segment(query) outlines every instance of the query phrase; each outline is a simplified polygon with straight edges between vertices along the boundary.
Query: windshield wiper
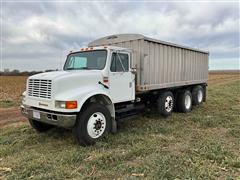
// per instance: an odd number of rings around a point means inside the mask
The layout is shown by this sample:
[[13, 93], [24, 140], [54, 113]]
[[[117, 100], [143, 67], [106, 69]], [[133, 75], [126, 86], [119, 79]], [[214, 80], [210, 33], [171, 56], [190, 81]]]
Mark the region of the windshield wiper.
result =
[[80, 68], [78, 69], [87, 69], [88, 70], [93, 68], [85, 67]]
[[74, 70], [76, 68], [67, 68], [64, 70]]

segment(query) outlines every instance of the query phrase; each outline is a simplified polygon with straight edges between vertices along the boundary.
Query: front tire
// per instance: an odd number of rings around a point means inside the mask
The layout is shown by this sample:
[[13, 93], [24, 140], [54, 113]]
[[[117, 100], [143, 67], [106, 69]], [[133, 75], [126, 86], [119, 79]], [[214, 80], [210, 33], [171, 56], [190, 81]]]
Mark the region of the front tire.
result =
[[45, 132], [51, 129], [52, 127], [53, 129], [53, 126], [48, 124], [43, 123], [32, 119], [28, 119], [31, 126], [38, 132]]
[[85, 107], [83, 111], [79, 114], [76, 125], [74, 130], [77, 140], [80, 145], [85, 146], [93, 145], [100, 139], [110, 132], [111, 124], [111, 117], [110, 113], [107, 108], [103, 105], [98, 103], [91, 103]]

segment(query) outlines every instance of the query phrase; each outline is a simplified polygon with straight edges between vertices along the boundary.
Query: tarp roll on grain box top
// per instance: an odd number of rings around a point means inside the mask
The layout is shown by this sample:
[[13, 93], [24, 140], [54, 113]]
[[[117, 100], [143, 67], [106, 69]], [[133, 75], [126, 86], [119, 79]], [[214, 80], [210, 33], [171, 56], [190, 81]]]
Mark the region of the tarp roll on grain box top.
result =
[[208, 64], [209, 52], [197, 49], [175, 44], [150, 38], [144, 36], [139, 34], [118, 34], [104, 37], [89, 43], [89, 47], [93, 46], [97, 46], [108, 45], [122, 47], [131, 49], [133, 51], [132, 56], [133, 61], [132, 67], [136, 68], [137, 72], [136, 75], [136, 79], [137, 91], [142, 91], [158, 89], [186, 85], [202, 83], [206, 83], [208, 78]]

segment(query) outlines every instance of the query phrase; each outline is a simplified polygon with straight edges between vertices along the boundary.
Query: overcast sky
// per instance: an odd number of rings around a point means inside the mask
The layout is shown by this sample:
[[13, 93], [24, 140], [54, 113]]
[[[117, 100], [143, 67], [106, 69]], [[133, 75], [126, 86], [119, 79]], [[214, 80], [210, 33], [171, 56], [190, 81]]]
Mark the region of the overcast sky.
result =
[[76, 50], [83, 46], [85, 46], [91, 41], [106, 35], [124, 33], [136, 33], [166, 41], [177, 43], [210, 51], [210, 69], [240, 69], [239, 64], [239, 53], [240, 49], [239, 42], [239, 25], [240, 21], [239, 12], [239, 2], [235, 1], [229, 2], [174, 2], [170, 3], [164, 2], [83, 2], [49, 2], [44, 1], [30, 2], [7, 2], [5, 1], [1, 3], [1, 22], [2, 68], [26, 70], [41, 70], [61, 68], [65, 60], [67, 53], [72, 49]]

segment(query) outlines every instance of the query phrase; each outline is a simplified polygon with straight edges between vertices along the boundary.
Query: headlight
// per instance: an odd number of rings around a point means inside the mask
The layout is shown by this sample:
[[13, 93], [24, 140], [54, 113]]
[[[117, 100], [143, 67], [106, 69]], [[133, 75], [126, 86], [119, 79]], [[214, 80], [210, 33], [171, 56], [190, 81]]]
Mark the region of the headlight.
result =
[[67, 109], [76, 109], [77, 107], [77, 101], [55, 101], [55, 106], [56, 108]]

